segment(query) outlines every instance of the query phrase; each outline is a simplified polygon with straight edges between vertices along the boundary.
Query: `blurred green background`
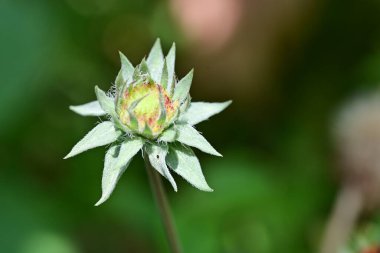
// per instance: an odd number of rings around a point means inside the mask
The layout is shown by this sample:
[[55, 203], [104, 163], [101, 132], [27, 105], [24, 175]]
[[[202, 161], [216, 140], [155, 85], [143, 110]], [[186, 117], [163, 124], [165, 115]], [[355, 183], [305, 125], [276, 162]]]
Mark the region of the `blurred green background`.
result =
[[[74, 144], [96, 123], [97, 119], [80, 117], [67, 109], [70, 104], [81, 104], [95, 99], [94, 85], [108, 89], [119, 70], [118, 50], [123, 51], [135, 65], [148, 53], [156, 38], [160, 37], [166, 52], [174, 40], [177, 44], [177, 73], [182, 77], [191, 67], [195, 67], [195, 78], [192, 88], [193, 101], [222, 101], [233, 98], [234, 102], [225, 112], [202, 124], [198, 128], [224, 157], [216, 158], [197, 153], [213, 193], [200, 192], [178, 177], [179, 193], [174, 193], [166, 182], [169, 198], [185, 252], [260, 253], [277, 252], [302, 253], [315, 251], [339, 184], [330, 133], [332, 120], [341, 103], [358, 92], [375, 89], [380, 81], [380, 1], [301, 0], [283, 1], [244, 0], [236, 1], [236, 8], [227, 8], [220, 16], [207, 13], [219, 8], [205, 8], [201, 1], [193, 1], [195, 12], [201, 17], [186, 19], [188, 7], [168, 1], [138, 0], [71, 0], [59, 1], [37, 0], [0, 0], [0, 151], [1, 156], [0, 181], [0, 252], [8, 253], [151, 252], [169, 252], [141, 159], [135, 159], [120, 181], [110, 200], [100, 207], [93, 206], [100, 196], [104, 148], [99, 148], [70, 160], [62, 159]], [[229, 31], [223, 31], [224, 22], [228, 22], [229, 10], [234, 10], [235, 23], [231, 22]], [[209, 0], [211, 7], [221, 3]], [[220, 37], [213, 31], [221, 28]], [[218, 25], [208, 26], [208, 21]]]

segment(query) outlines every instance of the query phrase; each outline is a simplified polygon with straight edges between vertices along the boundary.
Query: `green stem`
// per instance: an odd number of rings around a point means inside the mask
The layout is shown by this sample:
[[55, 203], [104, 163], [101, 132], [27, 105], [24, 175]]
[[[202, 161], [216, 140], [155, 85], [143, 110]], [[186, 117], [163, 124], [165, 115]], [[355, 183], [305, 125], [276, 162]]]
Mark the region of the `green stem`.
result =
[[151, 187], [153, 193], [160, 213], [161, 219], [165, 228], [166, 234], [169, 244], [172, 253], [180, 253], [182, 252], [179, 241], [178, 236], [174, 224], [167, 198], [162, 183], [161, 176], [152, 166], [149, 161], [148, 155], [144, 152], [144, 159], [149, 180]]

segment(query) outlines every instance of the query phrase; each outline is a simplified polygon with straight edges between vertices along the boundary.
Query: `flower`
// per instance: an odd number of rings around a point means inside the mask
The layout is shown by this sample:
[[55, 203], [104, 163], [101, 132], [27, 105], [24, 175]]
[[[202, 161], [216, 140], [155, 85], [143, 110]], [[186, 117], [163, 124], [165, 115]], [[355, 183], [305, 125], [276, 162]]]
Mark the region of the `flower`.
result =
[[109, 198], [121, 176], [127, 168], [131, 160], [140, 150], [145, 153], [152, 167], [168, 180], [177, 192], [177, 187], [170, 171], [177, 173], [195, 187], [204, 191], [212, 191], [205, 179], [198, 160], [190, 147], [194, 147], [206, 153], [221, 156], [193, 126], [224, 110], [231, 102], [214, 103], [200, 102], [191, 102], [189, 92], [193, 76], [193, 69], [181, 80], [177, 81], [174, 70], [175, 62], [175, 43], [171, 48], [168, 54], [165, 58], [158, 38], [146, 59], [142, 60], [135, 68], [121, 52], [120, 56], [122, 65], [111, 91], [107, 94], [96, 86], [95, 91], [98, 100], [77, 106], [70, 106], [71, 110], [83, 116], [108, 116], [108, 120], [100, 123], [75, 145], [65, 158], [69, 158], [90, 149], [106, 145], [111, 145], [106, 153], [102, 181], [102, 195], [96, 206], [100, 205]]

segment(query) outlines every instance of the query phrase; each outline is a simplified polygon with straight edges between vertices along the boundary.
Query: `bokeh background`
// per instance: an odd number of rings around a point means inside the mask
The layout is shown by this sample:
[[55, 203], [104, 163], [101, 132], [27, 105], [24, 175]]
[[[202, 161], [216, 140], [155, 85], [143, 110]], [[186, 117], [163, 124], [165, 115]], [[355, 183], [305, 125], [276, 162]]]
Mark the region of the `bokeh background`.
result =
[[180, 0], [164, 1], [142, 0], [60, 0], [0, 0], [0, 227], [0, 252], [8, 253], [169, 252], [141, 159], [135, 159], [123, 176], [110, 200], [100, 207], [93, 207], [101, 193], [100, 183], [105, 149], [99, 148], [69, 160], [62, 159], [74, 144], [95, 125], [98, 119], [81, 117], [68, 110], [68, 106], [95, 100], [94, 85], [108, 90], [120, 67], [117, 50], [124, 52], [135, 65], [148, 53], [156, 38], [160, 37], [166, 52], [174, 40], [177, 45], [177, 75], [182, 76], [195, 66], [195, 78], [191, 92], [194, 101], [235, 101], [226, 111], [197, 127], [225, 157], [215, 158], [197, 152], [208, 182], [215, 191], [211, 194], [198, 191], [176, 176], [180, 191], [176, 193], [165, 183], [185, 252], [260, 253], [278, 252], [301, 253], [316, 251], [328, 216], [340, 185], [330, 127], [337, 111], [343, 102], [359, 93], [376, 90], [380, 82], [380, 1], [332, 0]]

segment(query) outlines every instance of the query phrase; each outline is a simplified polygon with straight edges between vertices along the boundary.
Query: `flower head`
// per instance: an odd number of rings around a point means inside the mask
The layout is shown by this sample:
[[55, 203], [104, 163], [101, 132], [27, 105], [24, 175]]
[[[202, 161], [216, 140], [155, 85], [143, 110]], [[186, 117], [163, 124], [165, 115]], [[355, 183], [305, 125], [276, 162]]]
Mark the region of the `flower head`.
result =
[[159, 38], [155, 43], [147, 59], [143, 59], [135, 68], [126, 57], [120, 52], [122, 66], [116, 78], [115, 83], [108, 95], [96, 86], [95, 91], [98, 100], [83, 105], [71, 106], [70, 109], [83, 116], [108, 116], [108, 120], [99, 124], [93, 129], [78, 143], [74, 147], [65, 158], [69, 158], [92, 148], [111, 144], [106, 154], [102, 182], [102, 197], [95, 205], [99, 205], [108, 199], [115, 187], [117, 182], [128, 166], [131, 160], [140, 150], [146, 153], [150, 163], [160, 174], [169, 180], [176, 192], [177, 186], [170, 172], [174, 171], [198, 189], [206, 191], [212, 191], [205, 180], [198, 160], [190, 147], [194, 147], [204, 152], [214, 155], [221, 156], [193, 126], [224, 110], [232, 101], [220, 103], [191, 102], [189, 92], [192, 81], [193, 70], [178, 82], [174, 71], [175, 59], [175, 44], [164, 58]]
[[167, 90], [167, 83], [159, 82], [155, 81], [147, 74], [137, 71], [138, 75], [131, 83], [123, 82], [119, 89], [116, 90], [116, 95], [117, 99], [116, 104], [116, 111], [121, 123], [129, 128], [133, 132], [144, 136], [149, 139], [153, 139], [160, 135], [176, 118], [178, 114], [180, 102], [178, 99], [174, 101], [172, 92]]

